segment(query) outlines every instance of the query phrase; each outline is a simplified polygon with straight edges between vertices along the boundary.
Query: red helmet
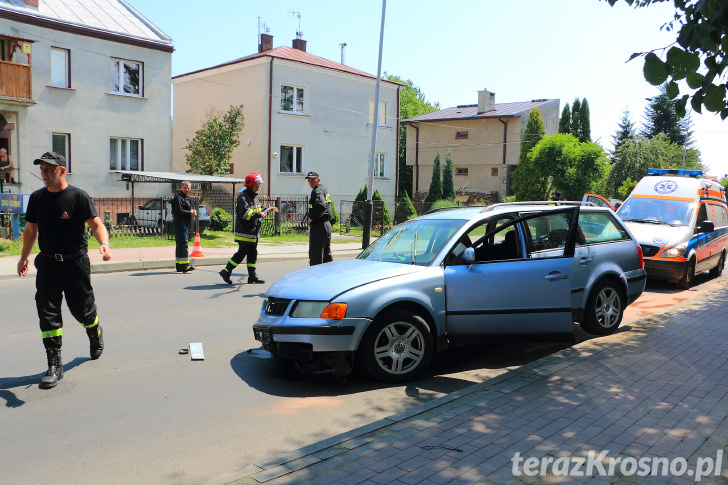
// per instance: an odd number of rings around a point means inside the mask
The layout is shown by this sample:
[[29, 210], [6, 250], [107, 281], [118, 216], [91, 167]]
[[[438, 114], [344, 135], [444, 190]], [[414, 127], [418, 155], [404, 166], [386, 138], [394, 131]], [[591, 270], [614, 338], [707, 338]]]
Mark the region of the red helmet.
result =
[[258, 173], [249, 173], [245, 178], [244, 185], [247, 189], [248, 188], [252, 189], [254, 183], [264, 183], [261, 177]]

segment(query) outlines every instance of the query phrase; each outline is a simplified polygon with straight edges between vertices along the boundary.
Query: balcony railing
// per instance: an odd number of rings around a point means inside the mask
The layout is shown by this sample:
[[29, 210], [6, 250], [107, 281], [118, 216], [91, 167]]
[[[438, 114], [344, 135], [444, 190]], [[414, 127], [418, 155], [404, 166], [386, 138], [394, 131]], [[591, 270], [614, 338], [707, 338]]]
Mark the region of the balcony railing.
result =
[[32, 87], [31, 66], [26, 64], [21, 64], [4, 61], [0, 61], [0, 96], [22, 99], [32, 99]]

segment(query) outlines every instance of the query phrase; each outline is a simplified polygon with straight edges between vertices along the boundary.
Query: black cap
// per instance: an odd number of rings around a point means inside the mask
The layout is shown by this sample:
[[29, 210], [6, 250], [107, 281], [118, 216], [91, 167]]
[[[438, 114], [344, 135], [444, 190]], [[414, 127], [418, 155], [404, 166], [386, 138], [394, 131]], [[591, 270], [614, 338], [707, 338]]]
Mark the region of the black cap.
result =
[[38, 159], [34, 160], [34, 165], [38, 165], [44, 162], [53, 165], [57, 165], [63, 167], [67, 167], [65, 158], [62, 155], [55, 152], [46, 152]]
[[306, 174], [305, 179], [313, 179], [320, 178], [318, 173], [311, 171]]

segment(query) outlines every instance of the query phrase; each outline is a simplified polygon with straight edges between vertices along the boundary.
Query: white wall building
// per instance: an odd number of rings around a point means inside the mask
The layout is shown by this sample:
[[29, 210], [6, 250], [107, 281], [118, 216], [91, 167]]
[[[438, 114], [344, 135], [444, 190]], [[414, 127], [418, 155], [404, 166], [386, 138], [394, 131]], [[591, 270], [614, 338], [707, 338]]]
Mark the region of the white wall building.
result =
[[[233, 105], [244, 105], [245, 124], [240, 145], [232, 155], [232, 174], [240, 179], [250, 172], [260, 172], [265, 182], [260, 191], [269, 196], [307, 195], [311, 192], [303, 176], [309, 171], [317, 171], [339, 209], [340, 200], [353, 200], [366, 183], [373, 124], [372, 123], [376, 76], [306, 52], [306, 41], [294, 38], [293, 47], [272, 47], [273, 37], [263, 34], [258, 53], [209, 68], [174, 77], [173, 155], [172, 160], [173, 171], [186, 172], [185, 147], [207, 120], [211, 112], [224, 113]], [[397, 183], [399, 84], [383, 80], [381, 84], [380, 105], [382, 109], [377, 137], [377, 160], [374, 184], [389, 208], [393, 209]]]
[[[69, 183], [84, 189], [93, 197], [130, 197], [128, 189], [113, 170], [124, 169], [151, 171], [169, 171], [171, 167], [171, 54], [173, 50], [172, 40], [123, 0], [96, 0], [92, 2], [70, 2], [66, 0], [0, 0], [0, 126], [0, 146], [8, 148], [15, 169], [10, 184], [5, 185], [6, 192], [29, 193], [43, 186], [33, 160], [51, 149], [64, 154], [69, 162]], [[169, 192], [169, 185], [141, 184], [136, 196], [151, 196]]]

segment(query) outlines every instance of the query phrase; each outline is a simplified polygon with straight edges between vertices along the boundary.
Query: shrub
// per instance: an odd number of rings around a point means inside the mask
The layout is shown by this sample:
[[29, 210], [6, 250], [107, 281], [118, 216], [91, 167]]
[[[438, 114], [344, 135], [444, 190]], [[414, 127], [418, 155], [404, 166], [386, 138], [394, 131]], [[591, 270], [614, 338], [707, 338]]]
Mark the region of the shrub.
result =
[[417, 213], [413, 204], [406, 191], [405, 190], [399, 200], [395, 209], [394, 222], [396, 224], [404, 222], [415, 217], [417, 217]]
[[210, 230], [223, 231], [228, 231], [232, 230], [232, 216], [223, 209], [221, 208], [215, 208], [210, 215]]

